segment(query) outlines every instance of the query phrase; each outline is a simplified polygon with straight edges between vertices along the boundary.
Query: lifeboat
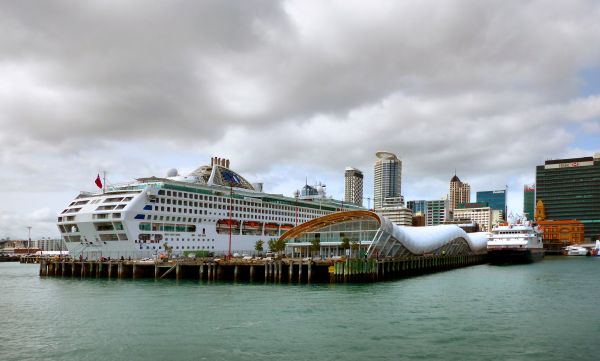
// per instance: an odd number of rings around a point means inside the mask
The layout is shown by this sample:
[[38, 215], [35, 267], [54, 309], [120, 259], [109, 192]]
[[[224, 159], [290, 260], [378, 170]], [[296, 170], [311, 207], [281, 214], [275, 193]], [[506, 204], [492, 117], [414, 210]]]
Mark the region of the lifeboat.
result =
[[282, 224], [281, 227], [281, 229], [286, 231], [290, 229], [294, 228], [294, 225], [288, 224]]
[[275, 223], [266, 223], [265, 225], [265, 229], [272, 229], [277, 230], [279, 227], [279, 225]]
[[221, 219], [217, 221], [216, 226], [217, 233], [221, 234], [224, 233], [228, 233], [230, 229], [234, 233], [239, 233], [240, 223], [238, 220], [222, 219]]
[[247, 235], [260, 235], [262, 232], [262, 224], [261, 222], [253, 221], [244, 221], [242, 227], [242, 234]]
[[259, 222], [253, 221], [247, 221], [243, 223], [244, 228], [253, 229], [257, 229], [261, 227], [263, 225]]

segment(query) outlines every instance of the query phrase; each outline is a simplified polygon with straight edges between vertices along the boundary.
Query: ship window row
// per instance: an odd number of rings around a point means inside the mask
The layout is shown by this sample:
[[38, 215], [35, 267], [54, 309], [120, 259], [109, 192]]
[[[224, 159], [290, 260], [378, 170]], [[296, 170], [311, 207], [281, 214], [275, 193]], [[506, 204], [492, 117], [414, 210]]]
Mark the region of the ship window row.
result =
[[[234, 212], [234, 216], [246, 217], [255, 219], [263, 218], [258, 216], [258, 214], [266, 214], [280, 217], [265, 217], [269, 219], [276, 218], [274, 219], [285, 217], [294, 217], [298, 214], [298, 217], [308, 217], [312, 215], [312, 212], [307, 212], [303, 210], [297, 212], [293, 211], [277, 211], [258, 209], [255, 210], [243, 207], [232, 207], [232, 211]], [[168, 212], [190, 214], [214, 214], [204, 209], [182, 208], [174, 207], [154, 206], [154, 211]], [[228, 213], [229, 209], [220, 206], [216, 209], [220, 209], [228, 212], [222, 213], [213, 213], [221, 215]], [[144, 210], [152, 210], [151, 206], [146, 205]], [[321, 212], [318, 214], [323, 215], [328, 212]], [[245, 216], [236, 212], [244, 212]]]
[[121, 218], [121, 213], [101, 213], [99, 214], [94, 214], [92, 215], [92, 219], [108, 219], [110, 215], [113, 218]]
[[125, 208], [127, 206], [123, 204], [119, 205], [106, 205], [98, 206], [95, 211], [112, 210], [120, 210]]
[[[122, 233], [118, 233], [116, 234], [101, 234], [99, 239], [97, 237], [97, 241], [107, 242], [108, 241], [126, 241], [128, 240], [126, 234]], [[79, 235], [72, 235], [66, 236], [66, 234], [63, 238], [65, 242], [82, 243], [84, 241], [88, 242]]]
[[[187, 249], [198, 249], [198, 250], [202, 249], [214, 249], [214, 246], [206, 246], [206, 248], [205, 247], [205, 246], [196, 246], [187, 246]], [[146, 250], [150, 250], [151, 249], [155, 250], [157, 249], [156, 246], [151, 246], [153, 247], [147, 246], [146, 245]], [[181, 250], [186, 249], [186, 247], [185, 246], [181, 246]], [[175, 249], [179, 250], [180, 248], [179, 246], [175, 246]], [[159, 245], [158, 250], [162, 250], [162, 247], [160, 246]], [[142, 246], [140, 246], [140, 249], [142, 249]]]
[[94, 224], [96, 231], [108, 231], [119, 230], [123, 230], [123, 224], [120, 222], [95, 222]]
[[90, 201], [88, 200], [81, 200], [79, 201], [75, 201], [69, 204], [69, 207], [73, 206], [84, 205], [88, 203]]
[[[301, 222], [304, 222], [312, 218], [307, 215], [298, 214], [298, 217], [292, 216], [287, 217], [283, 216], [260, 217], [259, 215], [253, 214], [248, 215], [237, 213], [232, 213], [231, 218], [240, 218], [243, 220], [249, 220], [282, 221], [286, 221], [291, 222], [297, 220]], [[185, 222], [186, 217], [167, 216], [163, 215], [137, 214], [134, 219], [143, 220], [151, 220], [168, 221]], [[193, 218], [189, 217], [187, 222], [193, 223], [202, 222], [217, 222], [213, 219]], [[208, 215], [215, 215], [225, 217], [229, 217], [229, 213], [216, 213], [208, 212]]]
[[68, 222], [73, 221], [75, 220], [75, 216], [67, 216], [63, 217], [59, 216], [58, 218], [58, 222]]
[[[139, 234], [139, 240], [135, 239], [134, 243], [143, 244], [152, 244], [159, 243], [163, 241], [162, 235], [156, 235], [152, 239], [150, 234]], [[191, 238], [186, 239], [181, 237], [181, 241], [179, 238], [167, 238], [163, 239], [167, 242], [215, 242], [215, 239], [203, 238], [201, 239]]]
[[61, 213], [62, 214], [76, 213], [80, 211], [82, 209], [79, 207], [77, 208], [71, 208], [63, 210]]
[[153, 231], [176, 232], [196, 232], [196, 226], [194, 225], [181, 224], [155, 223], [149, 223], [143, 222], [139, 224], [139, 230], [146, 231]]
[[[275, 209], [291, 211], [295, 210], [298, 206], [272, 204], [268, 203], [262, 203], [252, 202], [245, 200], [233, 199], [227, 197], [210, 196], [206, 195], [190, 194], [190, 197], [182, 196], [182, 192], [172, 192], [174, 197], [180, 197], [173, 199], [171, 198], [159, 197], [157, 203], [187, 206], [202, 207], [207, 208], [212, 206], [210, 205], [227, 205], [232, 204], [253, 207], [252, 209]], [[311, 209], [307, 209], [305, 211], [314, 214], [322, 213], [322, 210]], [[181, 197], [186, 198], [200, 200], [212, 203], [205, 203], [185, 200]], [[159, 195], [164, 195], [165, 190], [159, 191]], [[171, 191], [166, 191], [168, 197], [171, 195]], [[184, 195], [189, 194], [184, 192]]]

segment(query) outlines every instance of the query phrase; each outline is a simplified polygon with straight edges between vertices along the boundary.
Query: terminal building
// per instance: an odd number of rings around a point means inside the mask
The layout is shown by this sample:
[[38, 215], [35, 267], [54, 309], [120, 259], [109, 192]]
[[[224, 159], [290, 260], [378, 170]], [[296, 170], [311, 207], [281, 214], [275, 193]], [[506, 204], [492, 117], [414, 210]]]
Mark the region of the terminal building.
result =
[[[286, 243], [286, 254], [295, 257], [304, 257], [318, 254], [323, 257], [331, 257], [356, 254], [366, 258], [409, 258], [426, 255], [446, 255], [450, 256], [482, 254], [486, 253], [487, 237], [486, 232], [467, 233], [456, 225], [443, 225], [428, 227], [410, 227], [398, 226], [385, 217], [372, 211], [358, 210], [335, 213], [314, 219], [298, 226], [285, 233], [281, 237]], [[351, 245], [348, 249], [343, 246]]]
[[578, 220], [583, 224], [585, 240], [591, 242], [600, 238], [600, 153], [596, 153], [593, 157], [586, 157], [550, 160], [536, 167], [536, 202], [542, 200], [545, 210], [546, 220]]

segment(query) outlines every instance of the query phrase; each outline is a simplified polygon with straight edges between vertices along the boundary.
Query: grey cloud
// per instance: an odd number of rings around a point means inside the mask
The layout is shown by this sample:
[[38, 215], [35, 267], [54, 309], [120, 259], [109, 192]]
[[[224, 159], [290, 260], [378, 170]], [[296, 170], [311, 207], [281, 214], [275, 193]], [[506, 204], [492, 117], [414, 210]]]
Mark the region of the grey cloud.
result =
[[49, 179], [39, 192], [62, 188], [75, 192], [87, 184], [89, 175], [105, 168], [120, 181], [150, 174], [159, 175], [163, 166], [190, 160], [202, 163], [211, 155], [229, 156], [235, 168], [254, 177], [287, 182], [273, 170], [283, 164], [302, 176], [301, 168], [330, 175], [350, 164], [370, 173], [374, 152], [381, 149], [397, 152], [405, 161], [406, 191], [423, 192], [418, 180], [426, 179], [433, 196], [444, 194], [447, 181], [455, 167], [479, 185], [500, 177], [523, 179], [543, 159], [588, 150], [573, 148], [579, 132], [597, 132], [600, 109], [599, 96], [579, 97], [582, 71], [600, 61], [600, 5], [594, 1], [463, 1], [448, 3], [433, 1], [330, 2], [289, 0], [281, 3], [262, 1], [174, 1], [3, 2], [0, 6], [0, 139], [0, 181], [7, 192], [33, 184], [32, 179]]

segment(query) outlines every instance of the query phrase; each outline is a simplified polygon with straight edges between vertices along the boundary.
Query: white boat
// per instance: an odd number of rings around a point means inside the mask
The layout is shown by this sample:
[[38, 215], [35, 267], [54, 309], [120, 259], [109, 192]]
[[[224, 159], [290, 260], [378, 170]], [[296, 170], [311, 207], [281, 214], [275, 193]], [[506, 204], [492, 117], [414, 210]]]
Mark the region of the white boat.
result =
[[529, 263], [542, 260], [544, 256], [544, 251], [541, 232], [538, 226], [533, 226], [526, 221], [522, 224], [512, 224], [496, 226], [492, 230], [488, 235], [487, 250], [490, 263], [494, 264], [517, 263]]
[[[261, 184], [252, 184], [229, 168], [229, 160], [212, 157], [210, 165], [200, 167], [187, 176], [178, 175], [176, 170], [171, 170], [165, 178], [156, 177], [140, 178], [130, 183], [109, 186], [95, 193], [82, 192], [58, 214], [58, 228], [72, 257], [87, 257], [91, 259], [103, 257], [140, 259], [169, 251], [176, 255], [222, 255], [235, 252], [242, 254], [254, 254], [256, 241], [263, 240], [266, 249], [269, 239], [275, 239], [294, 226], [324, 215], [343, 210], [363, 209], [362, 207], [328, 198], [319, 186], [315, 195], [304, 192], [295, 197], [263, 193]], [[101, 186], [99, 177], [96, 183]]]
[[585, 256], [589, 253], [587, 248], [575, 245], [571, 245], [573, 246], [568, 246], [564, 248], [564, 251], [565, 255], [570, 256]]

